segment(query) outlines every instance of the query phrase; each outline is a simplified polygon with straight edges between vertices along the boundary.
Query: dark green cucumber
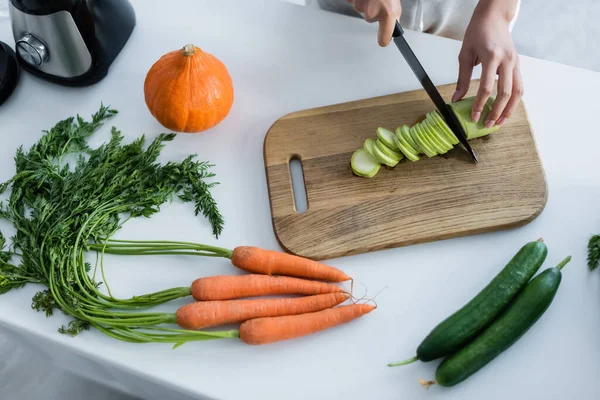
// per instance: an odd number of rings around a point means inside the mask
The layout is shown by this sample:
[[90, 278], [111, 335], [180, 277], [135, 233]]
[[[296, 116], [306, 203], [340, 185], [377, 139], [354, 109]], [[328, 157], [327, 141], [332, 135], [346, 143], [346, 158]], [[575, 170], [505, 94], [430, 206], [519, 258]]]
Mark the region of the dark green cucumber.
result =
[[436, 326], [417, 348], [417, 355], [421, 361], [429, 361], [452, 354], [477, 335], [480, 331], [491, 323], [495, 318], [522, 289], [541, 267], [547, 255], [547, 246], [540, 240], [525, 244], [496, 277], [469, 302], [459, 310]]
[[507, 305], [517, 295], [543, 264], [547, 255], [547, 248], [541, 239], [527, 243], [523, 246], [485, 288], [460, 309], [437, 325], [421, 343], [418, 347], [416, 357], [401, 362], [388, 364], [390, 366], [404, 365], [418, 360], [426, 362], [450, 355], [472, 340], [478, 333], [492, 322]]
[[570, 260], [570, 256], [556, 267], [547, 269], [531, 280], [501, 315], [477, 337], [463, 348], [443, 361], [436, 370], [436, 382], [443, 386], [453, 386], [463, 381], [486, 365], [517, 341], [521, 336], [525, 334], [544, 313], [552, 302], [559, 287], [562, 277], [561, 270]]

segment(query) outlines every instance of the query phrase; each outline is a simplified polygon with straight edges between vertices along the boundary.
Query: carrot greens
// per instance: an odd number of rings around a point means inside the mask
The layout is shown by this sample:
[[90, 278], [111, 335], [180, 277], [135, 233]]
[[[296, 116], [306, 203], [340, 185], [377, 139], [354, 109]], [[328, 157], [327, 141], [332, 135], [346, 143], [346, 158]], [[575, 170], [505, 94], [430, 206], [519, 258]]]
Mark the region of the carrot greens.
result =
[[594, 270], [600, 266], [600, 234], [592, 236], [589, 240], [588, 245], [588, 266], [590, 270]]
[[[60, 333], [74, 336], [91, 328], [118, 340], [136, 343], [173, 343], [175, 348], [187, 342], [238, 337], [244, 343], [263, 344], [304, 335], [357, 318], [369, 311], [369, 307], [359, 312], [345, 308], [322, 314], [312, 312], [333, 307], [351, 297], [340, 288], [313, 281], [343, 282], [352, 279], [341, 270], [315, 261], [284, 253], [251, 246], [240, 246], [230, 249], [190, 242], [117, 240], [112, 238], [129, 219], [151, 216], [160, 211], [161, 206], [177, 197], [187, 203], [193, 203], [196, 216], [202, 214], [208, 221], [216, 238], [223, 232], [224, 220], [210, 191], [217, 183], [209, 180], [214, 177], [209, 163], [197, 161], [194, 154], [178, 162], [157, 163], [158, 158], [164, 146], [175, 138], [175, 134], [161, 134], [147, 144], [143, 136], [128, 144], [123, 143], [124, 137], [116, 128], [112, 128], [110, 140], [96, 148], [90, 146], [87, 139], [118, 111], [102, 106], [89, 122], [78, 116], [62, 120], [44, 134], [29, 150], [19, 147], [14, 158], [16, 170], [14, 176], [0, 186], [0, 219], [9, 222], [16, 232], [8, 241], [0, 232], [0, 294], [32, 283], [44, 287], [33, 296], [31, 307], [50, 318], [57, 309], [71, 318], [70, 322], [58, 329]], [[126, 255], [188, 255], [229, 259], [233, 266], [261, 277], [248, 275], [255, 285], [252, 289], [244, 276], [241, 292], [231, 285], [217, 293], [209, 293], [210, 287], [197, 280], [190, 285], [123, 298], [115, 297], [106, 281], [104, 272], [105, 254]], [[187, 296], [194, 298], [216, 297], [224, 300], [194, 302], [180, 307], [176, 312], [155, 312], [154, 307]], [[289, 320], [302, 328], [272, 329], [280, 320], [260, 319], [301, 312], [307, 316]], [[254, 326], [246, 324], [244, 330], [205, 331], [200, 329], [249, 320], [263, 320]], [[283, 293], [310, 295], [297, 299], [242, 299], [248, 295], [265, 295]], [[86, 254], [96, 252], [96, 266], [87, 261]], [[287, 276], [280, 280], [269, 275]]]
[[[118, 112], [102, 105], [89, 122], [78, 116], [62, 120], [44, 134], [29, 150], [19, 147], [14, 158], [16, 170], [13, 177], [0, 185], [0, 194], [9, 195], [0, 205], [0, 218], [12, 224], [17, 232], [8, 242], [0, 232], [0, 295], [31, 282], [47, 287], [33, 296], [32, 308], [49, 316], [57, 309], [74, 319], [58, 330], [62, 333], [75, 335], [92, 326], [104, 333], [117, 339], [135, 342], [162, 342], [181, 343], [192, 340], [203, 340], [238, 336], [237, 331], [205, 332], [163, 328], [155, 325], [173, 322], [172, 314], [144, 312], [138, 311], [190, 294], [190, 288], [177, 288], [121, 299], [98, 290], [103, 283], [95, 280], [91, 264], [85, 261], [85, 253], [90, 250], [90, 245], [109, 238], [130, 219], [151, 216], [159, 211], [161, 206], [176, 197], [195, 206], [195, 215], [201, 214], [209, 221], [215, 238], [222, 233], [224, 220], [210, 191], [218, 183], [207, 181], [215, 175], [210, 170], [212, 165], [198, 160], [192, 155], [179, 162], [159, 164], [157, 160], [164, 146], [175, 138], [175, 134], [160, 134], [146, 146], [144, 135], [128, 144], [123, 143], [124, 137], [116, 128], [112, 128], [110, 140], [96, 148], [89, 147], [88, 138], [106, 122]], [[68, 159], [75, 159], [72, 166]]]

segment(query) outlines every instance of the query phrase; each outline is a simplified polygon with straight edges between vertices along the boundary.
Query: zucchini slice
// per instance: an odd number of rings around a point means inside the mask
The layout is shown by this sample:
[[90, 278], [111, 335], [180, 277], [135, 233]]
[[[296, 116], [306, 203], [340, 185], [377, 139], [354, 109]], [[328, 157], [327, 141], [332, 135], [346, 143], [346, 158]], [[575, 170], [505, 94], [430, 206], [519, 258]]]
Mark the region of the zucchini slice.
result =
[[401, 150], [397, 148], [393, 140], [394, 133], [391, 131], [387, 129], [382, 127], [378, 127], [377, 129], [377, 133], [378, 139], [391, 149], [397, 151]]
[[[406, 139], [399, 128], [398, 129], [394, 138], [398, 147], [398, 143], [401, 143], [407, 150], [415, 155], [418, 155], [419, 151], [414, 148]], [[405, 151], [401, 148], [399, 149], [403, 152]]]
[[447, 151], [452, 150], [453, 146], [450, 142], [446, 140], [445, 136], [431, 125], [429, 120], [425, 119], [422, 123], [423, 128], [428, 130], [430, 135], [434, 135], [437, 140], [444, 146]]
[[450, 129], [437, 110], [427, 114], [427, 118], [429, 119], [431, 124], [437, 128], [440, 132], [444, 134], [446, 138], [451, 144], [455, 145], [459, 143], [458, 139], [455, 135]]
[[394, 136], [394, 140], [396, 141], [396, 144], [400, 149], [407, 159], [414, 162], [419, 160], [420, 158], [418, 156], [408, 144], [401, 135], [399, 138], [398, 136]]
[[447, 153], [448, 150], [444, 144], [438, 139], [437, 135], [435, 135], [429, 131], [429, 130], [425, 124], [421, 122], [419, 125], [419, 127], [430, 140], [432, 142], [433, 146], [437, 148], [438, 152], [438, 154], [443, 154]]
[[418, 125], [415, 125], [409, 129], [410, 133], [413, 138], [417, 143], [425, 155], [431, 158], [437, 155], [436, 151], [434, 150], [429, 141], [422, 137], [422, 135], [418, 129]]
[[399, 160], [396, 160], [387, 156], [386, 154], [381, 151], [377, 141], [373, 147], [373, 152], [376, 159], [382, 164], [384, 164], [390, 167], [393, 167], [398, 164]]
[[416, 132], [417, 132], [417, 137], [421, 139], [422, 142], [426, 144], [431, 152], [432, 152], [433, 156], [435, 156], [442, 153], [443, 150], [437, 146], [435, 144], [432, 140], [422, 128], [421, 130], [420, 124], [416, 124], [414, 127]]
[[374, 146], [378, 147], [380, 151], [390, 158], [399, 161], [403, 158], [404, 158], [403, 154], [399, 151], [393, 150], [386, 145], [382, 142], [382, 141], [378, 140], [374, 143]]
[[375, 139], [371, 138], [369, 138], [365, 140], [363, 147], [372, 157], [375, 157], [373, 151], [373, 147], [375, 143]]
[[398, 136], [402, 135], [404, 138], [410, 145], [415, 151], [417, 155], [422, 152], [420, 148], [410, 133], [409, 128], [407, 125], [402, 125], [404, 126], [400, 127], [396, 130], [396, 135]]
[[418, 147], [419, 148], [419, 152], [426, 155], [427, 157], [431, 157], [431, 153], [428, 148], [427, 151], [423, 147], [422, 143], [417, 135], [417, 131], [411, 127], [409, 126], [402, 126], [402, 131], [409, 136], [410, 136], [417, 146], [415, 149]]
[[356, 150], [353, 154], [351, 158], [351, 167], [354, 174], [361, 177], [371, 178], [376, 175], [380, 168], [381, 164], [363, 148], [361, 148]]

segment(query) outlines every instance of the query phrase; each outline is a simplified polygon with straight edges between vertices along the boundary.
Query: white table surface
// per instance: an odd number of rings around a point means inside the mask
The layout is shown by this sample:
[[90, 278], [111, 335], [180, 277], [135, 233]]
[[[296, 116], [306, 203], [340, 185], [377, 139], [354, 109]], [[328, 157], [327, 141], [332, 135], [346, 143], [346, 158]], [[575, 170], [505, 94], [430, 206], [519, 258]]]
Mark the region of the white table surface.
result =
[[[57, 365], [151, 398], [158, 393], [148, 387], [175, 390], [197, 398], [332, 399], [508, 399], [591, 399], [600, 397], [600, 274], [588, 272], [585, 264], [587, 239], [600, 229], [600, 176], [596, 153], [600, 146], [595, 95], [600, 89], [600, 74], [533, 59], [522, 58], [526, 105], [548, 179], [549, 201], [539, 219], [519, 229], [377, 252], [329, 261], [349, 274], [372, 295], [385, 288], [377, 297], [378, 308], [366, 317], [315, 336], [254, 348], [233, 340], [191, 343], [172, 351], [169, 345], [123, 343], [92, 330], [72, 339], [55, 332], [65, 319], [60, 313], [50, 319], [30, 309], [31, 297], [39, 288], [32, 286], [0, 296], [0, 326], [53, 360]], [[163, 152], [166, 159], [194, 153], [214, 163], [219, 185], [213, 192], [226, 219], [224, 235], [217, 241], [212, 238], [206, 220], [194, 218], [192, 208], [178, 204], [170, 205], [152, 219], [129, 222], [118, 237], [197, 241], [225, 246], [252, 245], [278, 249], [271, 225], [262, 153], [263, 139], [268, 127], [280, 116], [296, 110], [419, 88], [417, 82], [395, 47], [379, 48], [376, 42], [376, 27], [363, 21], [269, 0], [241, 1], [181, 1], [136, 0], [138, 25], [131, 39], [104, 81], [90, 88], [62, 88], [25, 74], [12, 99], [0, 108], [0, 182], [14, 174], [13, 156], [17, 145], [30, 145], [59, 120], [77, 113], [87, 117], [103, 102], [121, 111], [92, 141], [97, 145], [107, 138], [109, 125], [117, 125], [130, 141], [144, 132], [151, 137], [165, 130], [149, 115], [143, 100], [143, 81], [148, 68], [162, 54], [191, 42], [219, 57], [228, 67], [235, 83], [235, 104], [227, 120], [203, 135], [181, 135]], [[550, 250], [545, 267], [555, 264], [569, 254], [573, 256], [553, 305], [523, 338], [477, 374], [455, 388], [421, 388], [417, 378], [432, 379], [438, 362], [417, 363], [401, 368], [387, 368], [386, 363], [413, 356], [416, 346], [435, 324], [462, 305], [486, 284], [525, 242], [543, 236]], [[239, 273], [225, 260], [110, 257], [106, 276], [114, 292], [124, 296], [188, 284], [200, 275]], [[455, 82], [460, 42], [408, 32], [407, 37], [436, 84]], [[0, 23], [0, 40], [13, 44], [8, 23]], [[124, 382], [126, 376], [138, 378], [137, 388]], [[167, 306], [173, 311], [183, 301]]]

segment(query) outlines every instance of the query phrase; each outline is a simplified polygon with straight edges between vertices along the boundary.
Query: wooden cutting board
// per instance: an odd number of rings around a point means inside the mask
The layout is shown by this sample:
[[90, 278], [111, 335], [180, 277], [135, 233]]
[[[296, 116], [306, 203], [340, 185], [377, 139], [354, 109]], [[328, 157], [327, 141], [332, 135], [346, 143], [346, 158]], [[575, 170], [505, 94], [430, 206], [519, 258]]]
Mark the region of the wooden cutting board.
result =
[[[473, 163], [466, 152], [459, 147], [442, 156], [430, 158], [423, 155], [420, 160], [414, 163], [404, 159], [394, 168], [382, 167], [377, 175], [371, 179], [356, 177], [350, 169], [350, 158], [355, 149], [362, 147], [364, 140], [376, 136], [377, 127], [382, 126], [392, 130], [403, 124], [413, 125], [435, 108], [424, 91], [418, 90], [301, 111], [284, 116], [273, 124], [265, 137], [264, 154], [273, 226], [280, 245], [289, 253], [320, 260], [384, 249], [517, 227], [532, 221], [543, 211], [547, 200], [547, 187], [545, 175], [523, 102], [500, 130], [487, 137], [469, 141], [480, 160], [479, 164]], [[304, 213], [296, 212], [289, 162], [294, 158], [301, 160], [308, 206]], [[456, 85], [439, 86], [440, 94], [449, 101]], [[467, 97], [476, 93], [480, 81], [474, 79]]]

